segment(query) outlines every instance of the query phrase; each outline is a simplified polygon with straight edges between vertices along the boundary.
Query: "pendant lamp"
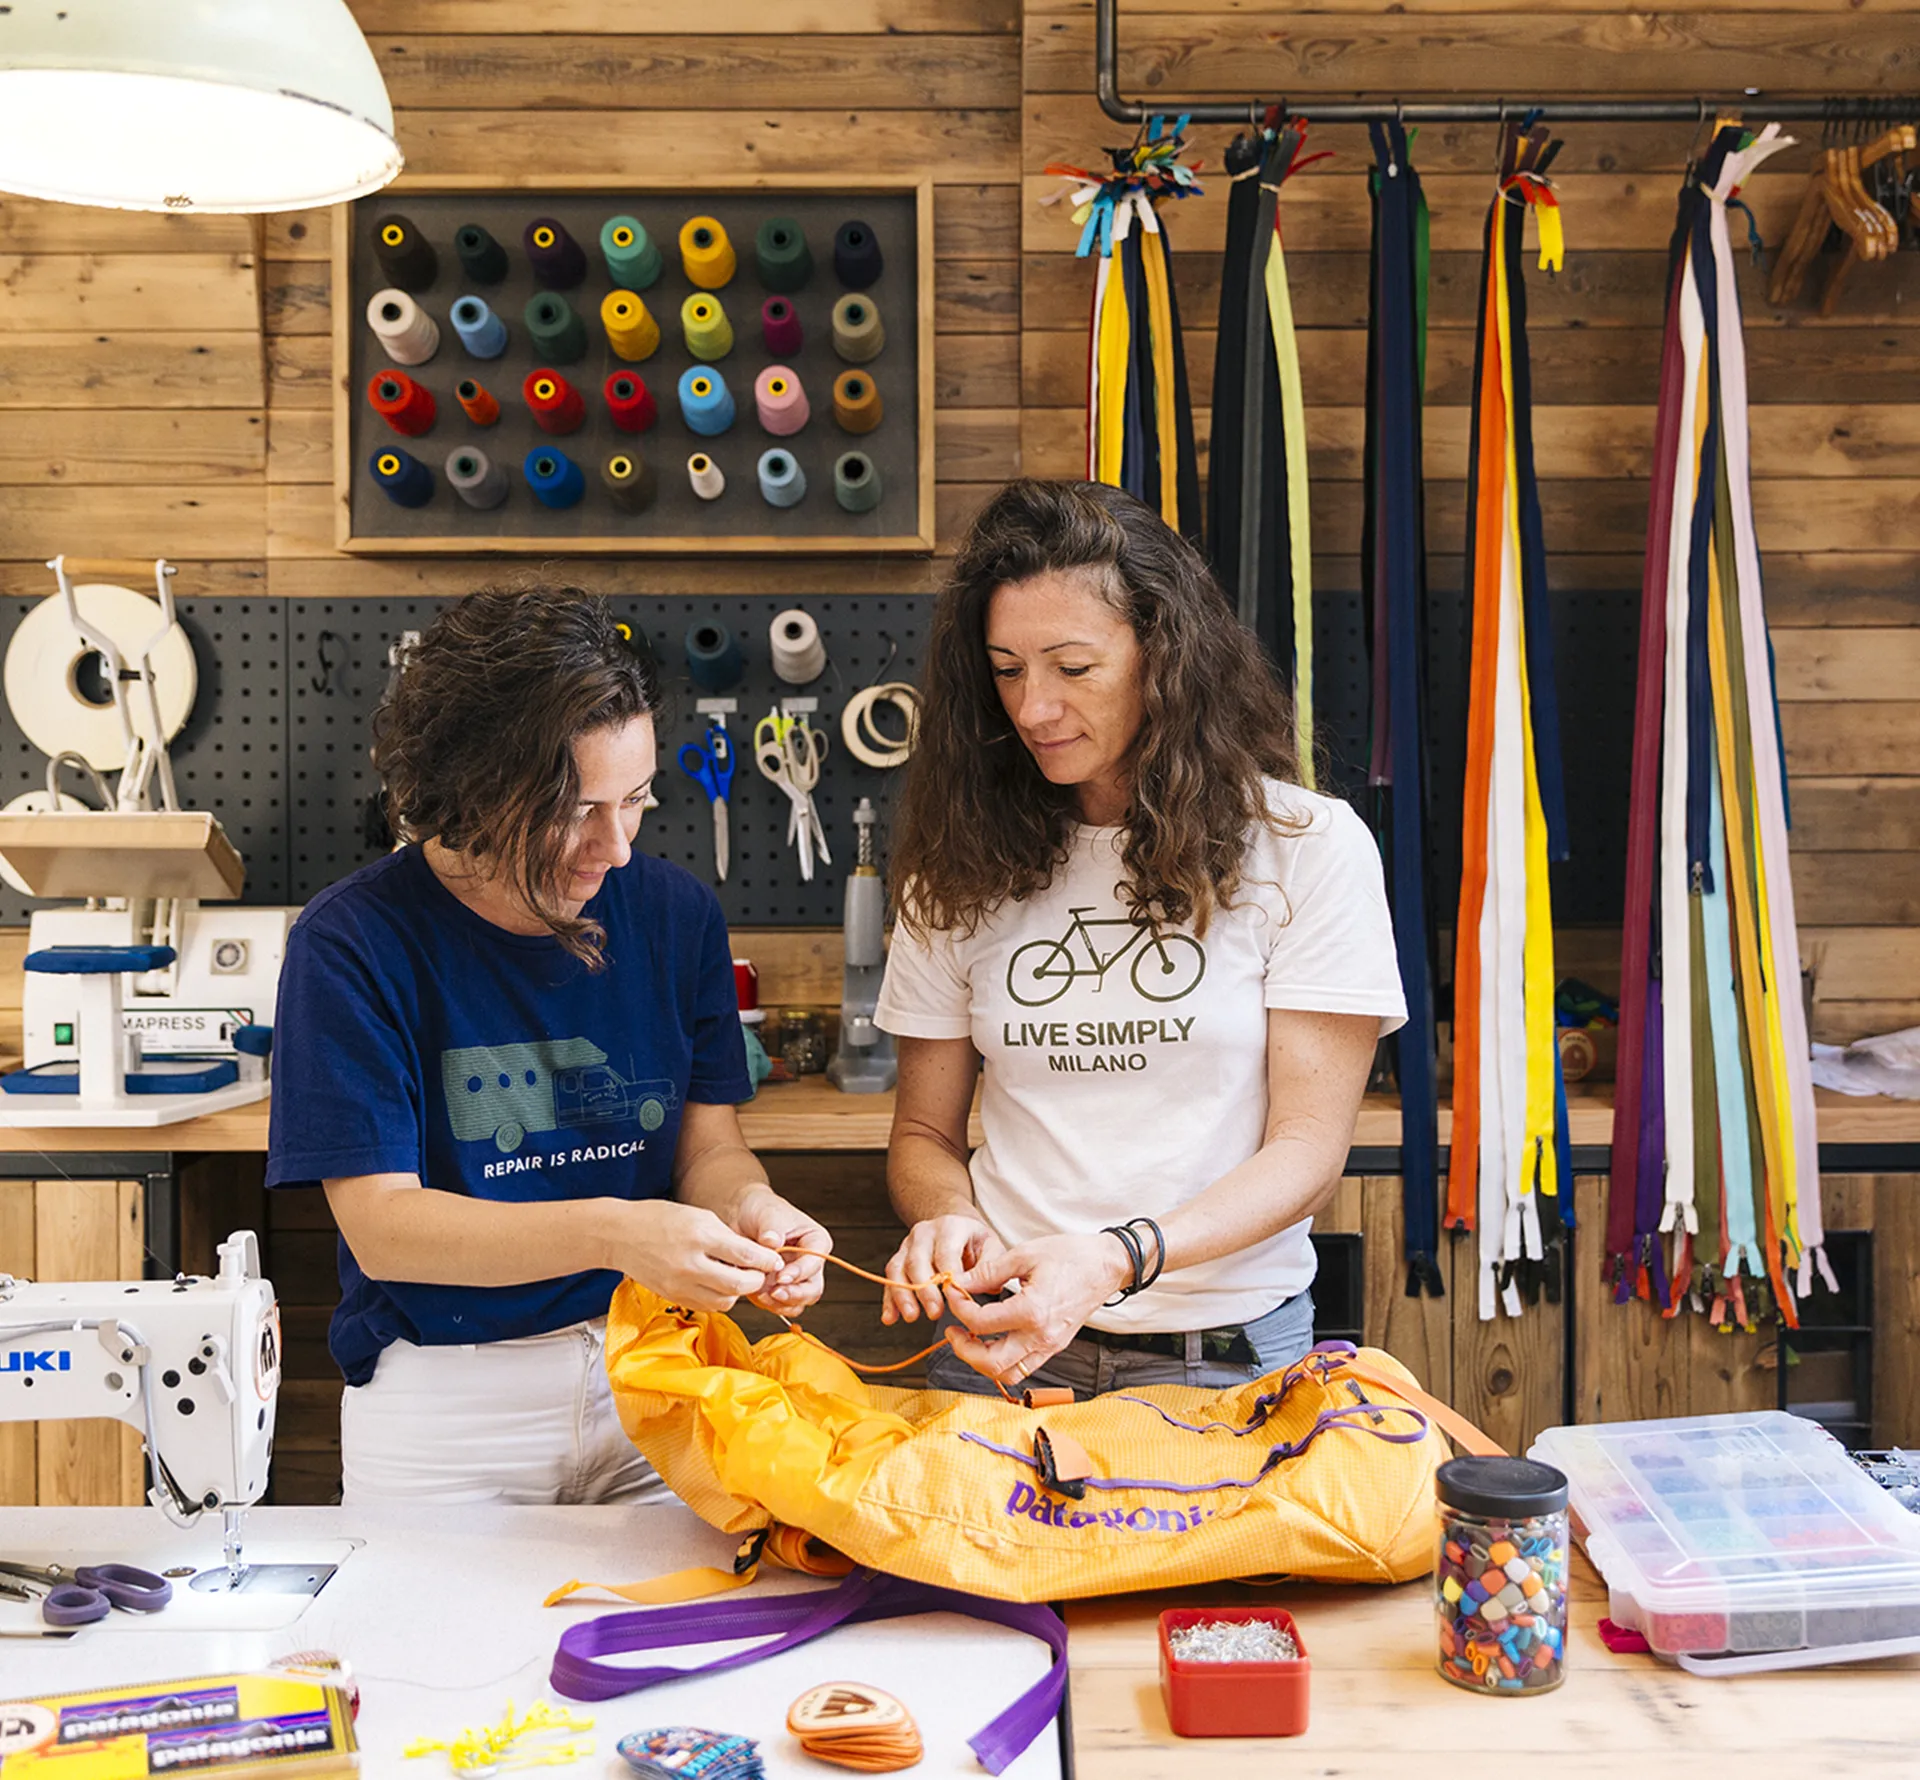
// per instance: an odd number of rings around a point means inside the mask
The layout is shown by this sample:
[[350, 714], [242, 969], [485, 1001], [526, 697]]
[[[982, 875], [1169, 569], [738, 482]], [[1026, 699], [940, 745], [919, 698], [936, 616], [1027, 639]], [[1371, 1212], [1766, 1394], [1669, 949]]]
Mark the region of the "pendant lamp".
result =
[[129, 210], [248, 213], [315, 207], [363, 196], [387, 184], [402, 167], [389, 98], [373, 55], [343, 0], [17, 0], [0, 11], [0, 190], [37, 198]]

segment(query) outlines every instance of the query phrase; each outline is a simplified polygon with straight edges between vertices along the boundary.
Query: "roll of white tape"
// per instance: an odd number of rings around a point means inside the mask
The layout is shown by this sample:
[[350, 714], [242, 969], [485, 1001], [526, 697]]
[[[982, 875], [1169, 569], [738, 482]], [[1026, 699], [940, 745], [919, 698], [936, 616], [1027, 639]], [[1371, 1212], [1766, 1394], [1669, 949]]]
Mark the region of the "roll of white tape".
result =
[[[8, 705], [26, 737], [49, 756], [69, 749], [82, 755], [97, 770], [115, 770], [125, 765], [125, 737], [110, 694], [104, 703], [92, 695], [99, 659], [72, 629], [63, 601], [55, 595], [33, 608], [19, 626], [7, 650], [3, 679]], [[157, 600], [112, 584], [84, 584], [75, 589], [77, 604], [88, 624], [115, 644], [129, 669], [136, 667], [144, 648], [164, 626]], [[184, 726], [197, 694], [197, 669], [190, 640], [176, 622], [155, 651], [155, 681], [165, 739], [171, 740]], [[154, 741], [143, 689], [129, 683], [129, 704], [136, 734]]]
[[[910, 758], [916, 743], [920, 716], [920, 700], [917, 690], [906, 682], [873, 684], [854, 695], [843, 711], [841, 724], [842, 738], [849, 752], [865, 765], [880, 769], [900, 767]], [[902, 715], [904, 734], [897, 740], [884, 734], [874, 722], [874, 712], [880, 704], [890, 704]]]
[[778, 614], [772, 622], [770, 633], [770, 655], [775, 672], [784, 683], [802, 685], [817, 679], [826, 667], [826, 652], [815, 620], [801, 608], [792, 608]]
[[419, 365], [432, 359], [437, 352], [439, 337], [438, 323], [403, 290], [389, 288], [376, 292], [369, 302], [366, 319], [385, 352], [396, 363], [407, 366]]

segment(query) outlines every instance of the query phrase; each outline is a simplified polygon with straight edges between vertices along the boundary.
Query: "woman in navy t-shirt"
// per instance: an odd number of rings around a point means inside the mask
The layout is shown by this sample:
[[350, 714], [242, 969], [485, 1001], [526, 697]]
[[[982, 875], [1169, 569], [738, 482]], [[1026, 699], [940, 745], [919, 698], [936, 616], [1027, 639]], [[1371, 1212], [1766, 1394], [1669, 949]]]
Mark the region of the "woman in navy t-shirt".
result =
[[740, 1133], [734, 1106], [750, 1094], [724, 921], [714, 892], [680, 868], [632, 849], [656, 768], [657, 669], [627, 642], [604, 601], [570, 589], [477, 593], [444, 612], [413, 651], [375, 725], [375, 756], [396, 830], [410, 843], [315, 897], [292, 930], [280, 985], [268, 1186], [323, 1186], [340, 1231], [341, 1296], [329, 1343], [346, 1379], [341, 1418], [345, 1500], [566, 1502], [622, 1499], [659, 1486], [619, 1426], [601, 1360], [604, 1312], [622, 1274], [684, 1305], [723, 1310], [744, 1296], [792, 1316], [819, 1297], [826, 1231], [774, 1193]]

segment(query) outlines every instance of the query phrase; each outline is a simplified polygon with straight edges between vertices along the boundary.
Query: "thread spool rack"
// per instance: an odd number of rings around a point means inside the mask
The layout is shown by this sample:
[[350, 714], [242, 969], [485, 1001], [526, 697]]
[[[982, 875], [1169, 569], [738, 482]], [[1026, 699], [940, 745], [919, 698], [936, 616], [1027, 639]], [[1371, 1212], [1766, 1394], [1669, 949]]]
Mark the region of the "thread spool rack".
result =
[[[376, 554], [927, 553], [934, 547], [932, 194], [930, 182], [828, 178], [672, 186], [649, 190], [610, 180], [505, 184], [405, 178], [373, 197], [335, 208], [333, 238], [336, 541], [343, 550]], [[369, 379], [394, 368], [367, 321], [369, 301], [390, 282], [374, 247], [377, 226], [396, 213], [412, 222], [438, 266], [410, 297], [440, 328], [438, 351], [406, 372], [435, 398], [435, 424], [420, 436], [397, 435], [367, 402]], [[618, 214], [638, 217], [664, 262], [658, 280], [638, 294], [660, 329], [659, 346], [642, 361], [622, 359], [611, 345], [600, 307], [616, 287], [600, 244], [602, 224]], [[585, 251], [585, 278], [560, 292], [586, 331], [585, 356], [563, 365], [540, 355], [525, 319], [527, 304], [546, 290], [522, 242], [529, 223], [551, 217]], [[851, 294], [883, 331], [883, 349], [858, 367], [881, 399], [880, 425], [855, 436], [836, 420], [834, 380], [850, 366], [835, 348], [834, 307]], [[813, 272], [797, 290], [762, 285], [754, 246], [762, 222], [789, 217], [805, 231]], [[717, 219], [731, 241], [738, 267], [726, 285], [709, 290], [690, 280], [679, 245], [682, 226], [699, 215]], [[778, 363], [799, 374], [812, 414], [800, 432], [775, 437], [762, 424], [753, 395], [758, 373]], [[523, 398], [523, 381], [536, 370], [556, 370], [585, 399], [585, 424], [561, 436], [540, 429]], [[697, 367], [720, 374], [737, 411], [725, 433], [705, 437], [687, 425], [677, 392], [683, 373]], [[490, 510], [468, 506], [448, 483], [444, 463], [457, 448], [477, 446], [509, 477], [508, 499]], [[655, 474], [659, 491], [646, 511], [628, 512], [607, 495], [600, 469], [611, 453], [639, 448]], [[535, 497], [523, 467], [535, 449], [566, 453], [582, 470], [586, 493], [575, 505], [551, 507]], [[368, 471], [371, 458], [390, 447], [410, 453], [432, 472], [434, 491], [420, 506], [396, 505]], [[719, 299], [734, 332], [731, 351], [711, 364], [693, 356], [683, 326], [683, 305], [702, 295]], [[460, 297], [479, 296], [506, 326], [507, 350], [491, 360], [473, 357], [450, 319]], [[875, 281], [853, 292], [835, 271], [836, 235], [854, 217], [866, 225], [884, 267]], [[615, 426], [604, 393], [607, 378], [626, 371], [645, 379], [658, 419], [639, 435]], [[835, 496], [834, 462], [849, 450], [862, 450], [877, 469], [882, 496], [872, 507], [850, 512]], [[755, 470], [763, 451], [792, 450], [808, 489], [799, 504], [781, 508], [764, 499]], [[504, 249], [505, 276], [482, 285], [464, 269], [455, 236], [477, 223]], [[798, 352], [771, 352], [762, 337], [762, 304], [774, 295], [789, 306], [804, 336]], [[498, 423], [476, 426], [455, 394], [461, 380], [476, 379], [500, 404]], [[726, 494], [703, 501], [688, 479], [688, 457], [705, 452], [726, 475]]]

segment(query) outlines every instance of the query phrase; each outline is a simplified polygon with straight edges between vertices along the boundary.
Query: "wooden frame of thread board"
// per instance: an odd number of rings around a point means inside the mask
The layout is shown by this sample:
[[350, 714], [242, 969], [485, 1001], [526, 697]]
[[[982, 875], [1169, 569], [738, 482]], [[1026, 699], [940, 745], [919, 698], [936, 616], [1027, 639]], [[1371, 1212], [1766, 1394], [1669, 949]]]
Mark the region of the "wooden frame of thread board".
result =
[[[336, 546], [368, 554], [927, 554], [934, 546], [934, 373], [932, 181], [822, 176], [677, 184], [654, 193], [617, 178], [513, 181], [479, 177], [404, 177], [374, 196], [334, 208], [332, 252]], [[586, 278], [564, 294], [587, 329], [587, 356], [558, 370], [585, 398], [587, 418], [577, 432], [551, 436], [536, 424], [522, 398], [522, 378], [539, 368], [522, 310], [543, 289], [527, 261], [522, 230], [540, 216], [558, 219], [587, 254]], [[737, 272], [717, 294], [733, 323], [734, 349], [716, 365], [732, 392], [737, 415], [727, 432], [706, 438], [688, 429], [676, 394], [681, 373], [696, 364], [683, 339], [679, 305], [696, 292], [682, 268], [679, 227], [700, 214], [720, 220], [736, 252]], [[791, 215], [806, 231], [814, 271], [792, 298], [805, 338], [790, 360], [808, 397], [811, 418], [796, 435], [769, 436], [755, 414], [754, 375], [774, 362], [762, 342], [754, 242], [761, 221]], [[365, 315], [370, 297], [388, 284], [371, 240], [377, 218], [405, 215], [435, 251], [439, 270], [418, 298], [441, 330], [438, 351], [422, 366], [394, 365], [373, 333]], [[660, 324], [661, 344], [646, 360], [629, 363], [612, 352], [597, 306], [614, 287], [598, 242], [602, 222], [619, 214], [636, 215], [659, 245], [665, 268], [641, 299]], [[859, 367], [840, 360], [831, 341], [830, 312], [845, 292], [833, 272], [834, 231], [854, 216], [870, 223], [884, 262], [870, 295], [886, 336], [879, 356]], [[369, 380], [387, 370], [407, 372], [435, 396], [434, 425], [418, 438], [399, 435], [369, 405]], [[447, 482], [446, 459], [462, 445], [478, 445], [509, 478], [505, 504], [486, 512], [466, 505]], [[550, 509], [533, 496], [521, 465], [538, 448], [557, 448], [580, 465], [588, 490], [575, 507]], [[421, 507], [398, 506], [373, 479], [369, 461], [387, 444], [420, 458], [434, 476], [433, 496]], [[602, 459], [637, 447], [652, 467], [659, 491], [645, 512], [623, 513], [598, 481]], [[506, 354], [484, 361], [468, 354], [449, 320], [453, 301], [467, 292], [484, 297], [508, 328]], [[864, 435], [842, 432], [833, 415], [832, 381], [852, 369], [867, 370], [882, 401], [882, 421]], [[653, 396], [659, 418], [637, 435], [614, 427], [601, 392], [608, 375], [635, 371]], [[506, 279], [488, 287], [470, 282], [454, 249], [454, 231], [472, 221], [487, 227], [507, 253]], [[880, 474], [881, 500], [868, 512], [846, 512], [835, 498], [833, 464], [847, 450], [865, 451]], [[762, 451], [788, 450], [806, 475], [807, 493], [795, 507], [775, 508], [762, 494], [755, 469]], [[482, 428], [469, 419], [453, 392], [472, 376], [500, 402], [500, 421]], [[705, 453], [726, 474], [726, 492], [711, 502], [694, 495], [686, 458]]]

